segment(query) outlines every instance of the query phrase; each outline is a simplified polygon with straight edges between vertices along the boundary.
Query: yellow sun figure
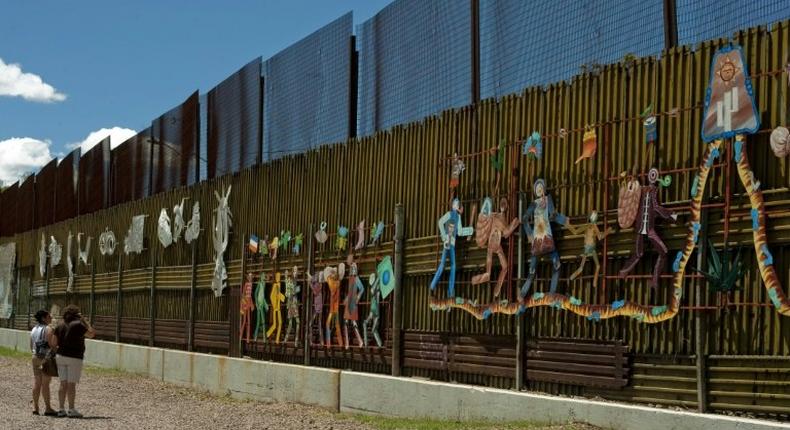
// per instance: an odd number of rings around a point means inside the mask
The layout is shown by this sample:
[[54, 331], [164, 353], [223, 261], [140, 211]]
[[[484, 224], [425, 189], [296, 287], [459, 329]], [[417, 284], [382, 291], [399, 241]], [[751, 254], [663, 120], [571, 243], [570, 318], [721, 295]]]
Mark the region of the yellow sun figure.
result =
[[740, 71], [740, 70], [732, 60], [729, 56], [725, 56], [724, 61], [716, 72], [716, 74], [725, 84], [732, 85], [735, 78]]

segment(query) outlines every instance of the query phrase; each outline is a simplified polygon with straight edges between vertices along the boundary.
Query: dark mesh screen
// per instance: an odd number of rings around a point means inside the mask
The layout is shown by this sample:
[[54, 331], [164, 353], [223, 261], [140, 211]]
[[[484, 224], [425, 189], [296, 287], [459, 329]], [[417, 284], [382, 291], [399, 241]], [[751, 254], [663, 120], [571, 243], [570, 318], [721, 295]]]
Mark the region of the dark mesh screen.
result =
[[294, 153], [303, 152], [323, 144], [343, 141], [349, 137], [350, 121], [350, 93], [352, 50], [351, 42], [353, 23], [352, 13], [348, 13], [280, 52], [263, 63], [264, 86], [264, 154], [267, 160]]
[[17, 226], [18, 232], [24, 232], [36, 228], [35, 222], [36, 200], [36, 185], [35, 187], [36, 178], [34, 175], [30, 175], [19, 187], [19, 195], [21, 198], [17, 200], [17, 217], [18, 215]]
[[[371, 19], [358, 26], [359, 78], [358, 135], [363, 136], [402, 123], [414, 121], [449, 108], [467, 105], [472, 102], [471, 49], [471, 10], [468, 2], [453, 0], [400, 0], [390, 4]], [[523, 32], [528, 23], [523, 22], [519, 26]]]
[[107, 207], [109, 190], [110, 150], [110, 139], [107, 137], [84, 154], [80, 160], [79, 169], [79, 194], [78, 198], [80, 215], [94, 212]]
[[790, 18], [790, 4], [782, 0], [764, 0], [749, 2], [733, 0], [725, 0], [713, 2], [705, 2], [694, 0], [677, 0], [678, 40], [680, 44], [694, 44], [705, 40], [723, 37], [730, 37], [736, 30], [772, 23]]
[[640, 2], [558, 2], [550, 0], [522, 1], [496, 0], [480, 0], [480, 81], [482, 98], [496, 97], [518, 92], [529, 86], [546, 84], [570, 78], [582, 71], [582, 65], [592, 66], [620, 61], [627, 52], [643, 56], [659, 53], [664, 45], [663, 3], [659, 0]]
[[54, 216], [56, 222], [68, 219], [77, 216], [77, 186], [79, 175], [79, 171], [80, 149], [78, 148], [62, 159], [58, 165], [56, 176], [55, 212]]
[[57, 172], [57, 160], [53, 159], [39, 171], [35, 179], [35, 199], [36, 203], [35, 218], [37, 227], [45, 226], [54, 223], [54, 205], [56, 188], [55, 188]]
[[156, 119], [152, 122], [153, 188], [152, 194], [169, 190], [175, 187], [194, 184], [197, 179], [198, 166], [197, 159], [199, 149], [198, 140], [199, 109], [198, 102], [198, 92], [194, 92], [185, 102]]
[[151, 151], [150, 128], [147, 128], [113, 149], [111, 154], [112, 164], [111, 172], [112, 204], [115, 205], [149, 196], [151, 173]]
[[261, 59], [257, 58], [232, 75], [209, 92], [207, 99], [208, 104], [207, 119], [207, 157], [208, 161], [207, 176], [211, 178], [239, 171], [244, 168], [254, 165], [261, 160], [261, 106], [262, 98], [260, 81], [261, 71]]
[[[0, 206], [4, 214], [13, 216], [0, 216], [0, 225], [2, 228], [2, 236], [7, 236], [14, 235], [17, 231], [17, 220], [20, 216], [17, 212], [17, 199], [19, 187], [19, 183], [17, 182], [2, 192], [2, 202], [0, 202]], [[11, 214], [17, 214], [14, 216]]]

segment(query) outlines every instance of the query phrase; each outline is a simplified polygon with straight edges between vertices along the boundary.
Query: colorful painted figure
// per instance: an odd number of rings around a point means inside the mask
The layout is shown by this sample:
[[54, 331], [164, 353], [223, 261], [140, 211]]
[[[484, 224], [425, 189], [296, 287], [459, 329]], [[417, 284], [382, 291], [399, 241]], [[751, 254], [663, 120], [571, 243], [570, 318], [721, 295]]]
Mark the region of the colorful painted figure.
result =
[[647, 144], [654, 143], [657, 139], [657, 120], [656, 116], [652, 113], [652, 102], [641, 114], [640, 116], [643, 120], [643, 125], [645, 136], [645, 141]]
[[271, 260], [276, 260], [278, 255], [278, 250], [280, 246], [279, 238], [278, 237], [274, 237], [269, 243], [269, 247], [270, 255]]
[[286, 230], [288, 231], [282, 231], [280, 232], [279, 243], [281, 249], [286, 256], [288, 251], [291, 238], [291, 234], [290, 230]]
[[324, 220], [320, 224], [319, 229], [315, 234], [316, 241], [320, 244], [324, 244], [327, 240], [328, 236], [326, 232], [327, 224]]
[[[266, 277], [265, 273], [261, 272], [255, 292], [256, 318], [256, 326], [253, 337], [256, 341], [258, 338], [259, 332], [266, 333], [266, 314], [269, 310], [269, 306], [266, 300], [266, 296], [265, 292], [266, 286]], [[264, 336], [264, 344], [268, 340], [266, 336]]]
[[535, 160], [540, 160], [542, 157], [542, 145], [540, 133], [536, 131], [534, 131], [523, 144], [522, 147], [522, 155], [526, 155], [528, 159]]
[[371, 237], [370, 246], [377, 245], [380, 241], [384, 231], [385, 226], [383, 220], [380, 220], [376, 225], [375, 230]]
[[324, 273], [324, 280], [328, 283], [330, 295], [329, 304], [329, 311], [325, 326], [325, 341], [327, 347], [331, 347], [331, 331], [332, 323], [334, 323], [338, 343], [342, 348], [343, 344], [343, 339], [341, 334], [339, 317], [340, 295], [341, 281], [345, 274], [345, 265], [341, 262], [337, 268], [329, 267], [325, 268]]
[[270, 255], [269, 254], [269, 242], [268, 235], [264, 235], [260, 243], [259, 248], [261, 255], [266, 256]]
[[585, 132], [583, 136], [582, 148], [582, 152], [578, 158], [575, 162], [576, 165], [584, 159], [591, 158], [595, 155], [597, 148], [597, 141], [596, 132], [594, 128], [587, 126]]
[[550, 286], [550, 292], [555, 293], [559, 277], [559, 270], [561, 266], [559, 253], [556, 249], [551, 227], [552, 222], [562, 225], [567, 223], [566, 217], [557, 211], [550, 195], [546, 194], [544, 179], [537, 179], [533, 187], [535, 200], [531, 203], [522, 219], [522, 226], [531, 245], [531, 256], [529, 262], [529, 271], [527, 279], [520, 290], [519, 299], [523, 300], [529, 291], [536, 274], [538, 259], [545, 255], [550, 255], [552, 264], [552, 276]]
[[382, 347], [383, 344], [380, 336], [378, 332], [378, 327], [380, 315], [380, 284], [375, 273], [371, 273], [369, 277], [370, 293], [370, 303], [368, 316], [363, 323], [364, 342], [364, 346], [368, 347], [368, 328], [371, 324], [371, 330], [378, 346], [378, 347]]
[[359, 310], [358, 303], [364, 293], [364, 287], [358, 277], [358, 267], [351, 254], [347, 259], [347, 263], [349, 267], [349, 272], [347, 293], [343, 302], [344, 308], [344, 325], [343, 329], [345, 344], [345, 348], [348, 349], [350, 345], [349, 338], [349, 325], [353, 329], [359, 348], [364, 345], [363, 340], [359, 332], [357, 322], [359, 318]]
[[[444, 270], [445, 260], [449, 257], [451, 266], [447, 293], [449, 297], [455, 297], [455, 276], [456, 272], [455, 249], [456, 241], [457, 237], [471, 236], [474, 232], [474, 228], [470, 226], [466, 227], [462, 227], [461, 216], [463, 213], [463, 207], [458, 199], [454, 198], [451, 205], [451, 210], [447, 212], [439, 219], [437, 223], [443, 247], [439, 265], [430, 285], [431, 292], [435, 289]], [[474, 219], [476, 210], [473, 206], [471, 219]]]
[[585, 265], [588, 257], [592, 259], [595, 266], [595, 270], [593, 280], [593, 288], [597, 287], [598, 278], [600, 270], [599, 260], [597, 254], [597, 242], [603, 239], [614, 231], [610, 228], [606, 228], [604, 232], [600, 231], [597, 225], [598, 215], [597, 211], [593, 210], [588, 217], [588, 223], [583, 226], [574, 226], [569, 223], [566, 227], [574, 234], [584, 233], [584, 249], [581, 255], [581, 261], [577, 270], [570, 276], [570, 280], [572, 281], [582, 274]]
[[346, 248], [348, 240], [349, 229], [345, 226], [339, 225], [335, 244], [337, 251], [344, 251]]
[[280, 338], [282, 326], [281, 304], [285, 301], [285, 295], [282, 294], [281, 289], [281, 274], [278, 272], [275, 273], [275, 279], [272, 285], [270, 293], [271, 326], [266, 334], [269, 339], [276, 330], [276, 334], [275, 343], [280, 343]]
[[286, 269], [285, 278], [285, 295], [287, 306], [287, 314], [288, 322], [284, 339], [287, 342], [295, 321], [296, 329], [294, 333], [294, 346], [298, 346], [300, 327], [299, 304], [299, 299], [298, 295], [301, 291], [301, 287], [296, 282], [297, 275], [298, 273], [295, 265], [292, 272], [290, 274]]
[[319, 340], [319, 343], [322, 343], [321, 339], [323, 315], [323, 284], [324, 280], [322, 271], [308, 276], [310, 279], [310, 286], [313, 295], [312, 298], [313, 310], [308, 329], [311, 334], [311, 343], [312, 341], [312, 332], [317, 322], [317, 328]]
[[460, 175], [465, 169], [465, 165], [463, 161], [461, 161], [457, 153], [454, 153], [451, 162], [451, 177], [449, 185], [450, 190], [454, 190], [459, 184]]
[[498, 194], [499, 187], [501, 178], [501, 173], [504, 166], [506, 143], [506, 139], [500, 139], [498, 146], [493, 147], [489, 150], [490, 160], [490, 164], [495, 173], [496, 179], [495, 178], [494, 195]]
[[508, 224], [506, 219], [508, 207], [508, 202], [506, 198], [501, 198], [499, 202], [499, 212], [492, 212], [492, 203], [491, 198], [485, 197], [475, 227], [475, 239], [479, 247], [487, 249], [486, 272], [473, 277], [471, 281], [473, 285], [489, 282], [493, 261], [493, 254], [497, 255], [501, 268], [494, 291], [494, 297], [498, 297], [509, 269], [509, 265], [502, 248], [501, 240], [509, 237], [518, 227], [521, 221], [516, 217]]
[[296, 256], [300, 255], [302, 244], [303, 246], [303, 235], [304, 234], [300, 233], [294, 238], [294, 244], [292, 248], [292, 254]]
[[657, 289], [659, 277], [662, 272], [668, 249], [654, 228], [658, 217], [677, 221], [677, 214], [672, 211], [661, 206], [658, 200], [658, 189], [656, 184], [659, 180], [659, 171], [655, 168], [651, 168], [648, 174], [648, 185], [641, 187], [640, 206], [634, 226], [637, 234], [635, 252], [620, 271], [619, 276], [624, 277], [633, 270], [644, 254], [644, 239], [646, 235], [651, 242], [659, 255], [655, 265], [650, 285], [653, 289]]
[[251, 311], [255, 309], [252, 294], [252, 284], [253, 274], [248, 272], [246, 280], [242, 287], [242, 293], [240, 303], [240, 311], [241, 317], [239, 332], [239, 337], [250, 343], [251, 319], [250, 321]]

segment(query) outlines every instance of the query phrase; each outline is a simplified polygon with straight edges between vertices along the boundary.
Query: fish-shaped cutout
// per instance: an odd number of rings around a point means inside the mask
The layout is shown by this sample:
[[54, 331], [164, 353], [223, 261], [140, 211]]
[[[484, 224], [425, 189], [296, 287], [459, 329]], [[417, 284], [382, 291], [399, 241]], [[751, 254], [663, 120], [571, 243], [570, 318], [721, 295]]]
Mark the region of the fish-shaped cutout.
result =
[[365, 245], [365, 226], [366, 220], [362, 220], [357, 226], [356, 231], [357, 229], [357, 240], [353, 250], [361, 250]]
[[593, 157], [595, 155], [597, 147], [597, 138], [595, 129], [591, 128], [588, 128], [583, 135], [582, 152], [578, 159], [574, 162], [577, 164], [584, 159]]

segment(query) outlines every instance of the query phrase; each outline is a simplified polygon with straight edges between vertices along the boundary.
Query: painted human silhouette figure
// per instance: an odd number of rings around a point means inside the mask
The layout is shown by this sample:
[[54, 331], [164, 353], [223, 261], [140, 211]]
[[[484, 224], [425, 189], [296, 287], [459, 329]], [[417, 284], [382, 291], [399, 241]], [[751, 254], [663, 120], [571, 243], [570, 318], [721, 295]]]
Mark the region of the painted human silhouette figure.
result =
[[528, 276], [520, 291], [519, 299], [523, 300], [528, 293], [535, 278], [538, 260], [541, 256], [550, 255], [552, 264], [552, 275], [549, 292], [554, 293], [559, 279], [560, 257], [555, 244], [551, 226], [552, 222], [564, 225], [568, 222], [566, 217], [557, 211], [550, 195], [546, 194], [544, 179], [537, 179], [533, 187], [535, 200], [531, 203], [522, 219], [522, 226], [531, 245], [531, 254], [529, 262], [529, 271]]
[[311, 340], [312, 338], [312, 332], [317, 323], [317, 328], [319, 340], [321, 344], [322, 333], [323, 309], [323, 272], [319, 272], [312, 275], [308, 274], [310, 281], [310, 287], [312, 291], [312, 301], [313, 307], [311, 319], [308, 327], [311, 334]]
[[299, 305], [299, 299], [298, 295], [302, 288], [296, 283], [297, 271], [297, 267], [294, 265], [293, 270], [290, 274], [286, 270], [285, 285], [285, 294], [287, 306], [287, 314], [288, 322], [284, 339], [285, 339], [286, 343], [288, 339], [294, 324], [296, 329], [294, 333], [294, 345], [298, 347], [298, 343], [300, 328]]
[[343, 302], [344, 308], [344, 324], [343, 328], [345, 347], [347, 350], [350, 346], [349, 337], [349, 325], [353, 329], [358, 345], [361, 348], [364, 344], [358, 328], [359, 310], [358, 303], [364, 293], [364, 287], [358, 277], [358, 267], [351, 254], [347, 259], [347, 263], [349, 267], [349, 272], [347, 293]]
[[[266, 314], [269, 310], [269, 306], [266, 300], [266, 296], [265, 292], [266, 284], [265, 279], [266, 275], [262, 272], [260, 275], [254, 295], [256, 308], [256, 326], [253, 337], [256, 341], [258, 339], [259, 331], [266, 334]], [[264, 335], [264, 343], [267, 343], [267, 337]]]
[[270, 338], [276, 332], [275, 343], [280, 343], [280, 339], [282, 326], [281, 305], [285, 300], [285, 295], [282, 294], [281, 289], [281, 274], [277, 271], [275, 274], [275, 279], [272, 285], [270, 294], [271, 326], [267, 332], [267, 337]]
[[[470, 226], [466, 227], [462, 227], [461, 216], [463, 213], [463, 207], [458, 199], [454, 198], [451, 204], [451, 210], [445, 213], [437, 222], [439, 231], [443, 244], [443, 248], [438, 267], [430, 285], [431, 292], [435, 289], [444, 270], [445, 261], [449, 256], [450, 262], [450, 270], [447, 293], [448, 297], [455, 297], [455, 280], [456, 270], [455, 251], [456, 241], [458, 236], [471, 236], [475, 230]], [[473, 207], [471, 219], [474, 219], [476, 209]]]
[[240, 317], [241, 319], [239, 331], [239, 337], [247, 342], [250, 342], [251, 323], [250, 319], [251, 311], [255, 309], [252, 296], [252, 284], [253, 274], [248, 272], [246, 281], [242, 287], [242, 293], [240, 303]]
[[602, 240], [614, 230], [606, 227], [605, 232], [601, 232], [597, 225], [598, 215], [597, 211], [593, 210], [588, 217], [588, 223], [582, 226], [574, 226], [568, 223], [567, 228], [574, 234], [584, 233], [584, 247], [579, 266], [575, 272], [570, 276], [570, 280], [572, 281], [582, 274], [588, 258], [592, 259], [595, 266], [595, 270], [593, 280], [593, 287], [597, 287], [598, 280], [600, 269], [600, 265], [597, 253], [597, 245], [598, 241]]
[[644, 254], [644, 239], [646, 235], [659, 255], [654, 268], [650, 285], [653, 290], [657, 288], [659, 278], [662, 272], [668, 250], [666, 246], [654, 228], [658, 217], [677, 221], [677, 214], [661, 205], [658, 199], [658, 189], [656, 184], [659, 179], [659, 171], [652, 167], [648, 173], [648, 185], [641, 187], [641, 192], [639, 209], [634, 226], [636, 234], [635, 252], [629, 259], [619, 273], [620, 277], [624, 277], [633, 270]]
[[486, 196], [483, 203], [475, 225], [475, 239], [479, 247], [487, 249], [486, 272], [473, 277], [471, 283], [475, 285], [489, 281], [493, 262], [493, 254], [497, 255], [501, 268], [494, 291], [494, 297], [498, 297], [509, 269], [509, 265], [502, 248], [501, 240], [509, 237], [519, 227], [520, 221], [517, 217], [508, 224], [506, 219], [508, 206], [507, 199], [501, 198], [499, 202], [499, 212], [492, 212], [492, 200]]
[[378, 347], [382, 347], [382, 341], [378, 332], [378, 328], [380, 313], [380, 284], [375, 273], [372, 273], [369, 278], [370, 292], [370, 301], [369, 312], [363, 324], [364, 342], [364, 346], [368, 347], [368, 328], [371, 324], [371, 330], [378, 346]]
[[341, 281], [345, 274], [345, 267], [344, 263], [340, 263], [337, 268], [329, 267], [325, 268], [324, 273], [324, 279], [328, 285], [330, 294], [329, 303], [329, 310], [325, 326], [325, 341], [327, 347], [331, 347], [331, 343], [332, 323], [334, 323], [338, 344], [343, 347], [343, 340], [340, 327], [339, 315]]

